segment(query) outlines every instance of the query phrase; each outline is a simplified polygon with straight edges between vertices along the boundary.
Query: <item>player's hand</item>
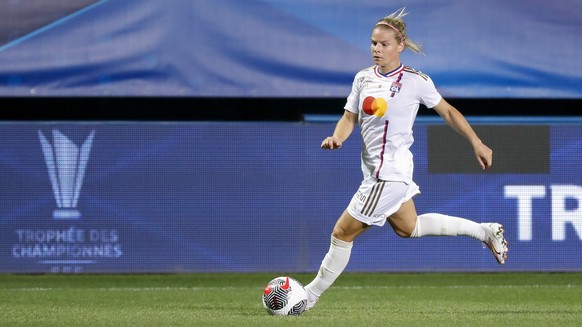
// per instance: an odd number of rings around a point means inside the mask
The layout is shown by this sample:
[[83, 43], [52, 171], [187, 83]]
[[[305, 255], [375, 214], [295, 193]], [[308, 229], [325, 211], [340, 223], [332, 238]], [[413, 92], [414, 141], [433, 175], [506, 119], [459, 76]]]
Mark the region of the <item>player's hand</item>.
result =
[[321, 146], [322, 149], [337, 149], [341, 148], [343, 142], [336, 137], [332, 136], [330, 137], [328, 137], [322, 141]]
[[492, 159], [493, 151], [483, 143], [480, 143], [474, 147], [475, 154], [478, 161], [481, 166], [482, 169], [485, 170], [491, 167], [493, 158]]

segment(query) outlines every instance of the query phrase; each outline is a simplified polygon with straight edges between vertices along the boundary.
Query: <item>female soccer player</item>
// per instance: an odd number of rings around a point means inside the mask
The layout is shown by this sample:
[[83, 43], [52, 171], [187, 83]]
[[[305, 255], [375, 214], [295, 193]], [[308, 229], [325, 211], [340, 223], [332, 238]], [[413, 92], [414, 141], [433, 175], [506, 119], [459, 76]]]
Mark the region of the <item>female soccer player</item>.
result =
[[419, 188], [413, 181], [413, 159], [409, 149], [413, 142], [412, 128], [420, 103], [435, 110], [449, 126], [469, 141], [483, 170], [488, 169], [492, 163], [492, 150], [482, 142], [461, 113], [443, 99], [428, 76], [402, 64], [399, 55], [407, 48], [420, 53], [420, 47], [407, 37], [404, 18], [407, 14], [403, 8], [381, 19], [373, 28], [371, 38], [371, 50], [374, 66], [364, 69], [356, 74], [343, 114], [336, 126], [333, 135], [324, 139], [320, 147], [324, 149], [339, 149], [352, 132], [357, 122], [360, 126], [363, 143], [361, 156], [364, 179], [346, 209], [338, 219], [332, 231], [330, 248], [325, 256], [315, 279], [305, 287], [308, 292], [307, 310], [313, 307], [323, 292], [327, 290], [342, 272], [348, 263], [354, 239], [371, 226], [383, 226], [387, 220], [397, 235], [407, 238], [415, 238], [432, 235], [445, 236], [465, 235], [479, 240], [491, 250], [498, 263], [504, 264], [507, 257], [507, 243], [503, 235], [503, 226], [497, 223], [478, 223], [462, 218], [433, 213], [417, 215], [412, 197], [419, 193]]

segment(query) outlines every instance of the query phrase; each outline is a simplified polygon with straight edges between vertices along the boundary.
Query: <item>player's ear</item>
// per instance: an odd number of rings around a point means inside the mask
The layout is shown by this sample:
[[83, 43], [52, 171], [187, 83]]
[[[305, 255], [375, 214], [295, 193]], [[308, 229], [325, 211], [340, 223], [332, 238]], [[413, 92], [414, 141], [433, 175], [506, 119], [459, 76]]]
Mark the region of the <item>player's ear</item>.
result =
[[400, 42], [398, 46], [398, 50], [400, 54], [401, 53], [405, 50], [406, 46], [405, 48], [405, 44], [404, 42]]

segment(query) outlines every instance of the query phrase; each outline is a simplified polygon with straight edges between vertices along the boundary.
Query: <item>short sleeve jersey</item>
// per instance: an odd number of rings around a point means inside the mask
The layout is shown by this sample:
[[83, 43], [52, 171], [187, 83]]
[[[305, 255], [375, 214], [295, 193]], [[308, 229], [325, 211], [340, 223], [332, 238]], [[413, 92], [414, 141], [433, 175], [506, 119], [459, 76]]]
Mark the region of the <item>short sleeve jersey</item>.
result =
[[358, 115], [359, 124], [363, 143], [361, 157], [363, 175], [367, 176], [371, 175], [381, 180], [411, 182], [413, 174], [413, 157], [410, 148], [414, 141], [412, 129], [420, 104], [424, 105], [429, 108], [436, 106], [442, 98], [431, 79], [426, 75], [411, 68], [402, 65], [388, 74], [381, 74], [378, 66], [368, 67], [357, 73], [354, 79], [351, 92], [348, 97], [345, 109]]

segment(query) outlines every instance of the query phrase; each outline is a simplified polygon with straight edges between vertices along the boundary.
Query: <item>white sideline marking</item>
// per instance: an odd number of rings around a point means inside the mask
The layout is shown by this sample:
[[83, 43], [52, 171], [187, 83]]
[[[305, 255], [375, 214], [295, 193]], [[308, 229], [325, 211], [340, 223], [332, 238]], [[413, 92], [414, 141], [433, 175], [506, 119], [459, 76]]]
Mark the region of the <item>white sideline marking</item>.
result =
[[[124, 291], [135, 292], [170, 291], [207, 291], [214, 290], [219, 291], [226, 290], [249, 289], [255, 289], [260, 290], [263, 288], [251, 287], [145, 287], [141, 288], [129, 287], [78, 288], [67, 288], [37, 287], [35, 288], [0, 288], [0, 291], [42, 292], [57, 291], [84, 291], [88, 290], [103, 291]], [[493, 289], [497, 288], [501, 289], [526, 288], [563, 288], [567, 289], [572, 288], [580, 288], [582, 285], [573, 284], [561, 285], [549, 285], [534, 284], [530, 285], [463, 285], [433, 286], [410, 285], [402, 286], [388, 286], [384, 285], [374, 286], [335, 286], [330, 289], [354, 290], [369, 289], [467, 289], [471, 288], [478, 289], [490, 288]]]

